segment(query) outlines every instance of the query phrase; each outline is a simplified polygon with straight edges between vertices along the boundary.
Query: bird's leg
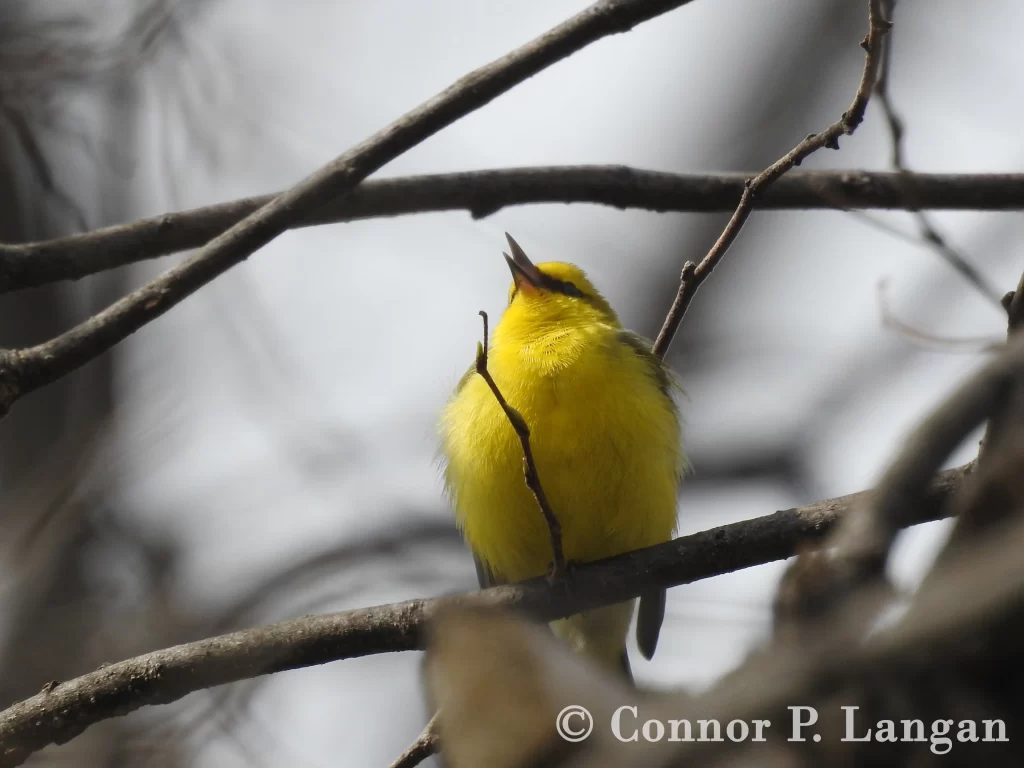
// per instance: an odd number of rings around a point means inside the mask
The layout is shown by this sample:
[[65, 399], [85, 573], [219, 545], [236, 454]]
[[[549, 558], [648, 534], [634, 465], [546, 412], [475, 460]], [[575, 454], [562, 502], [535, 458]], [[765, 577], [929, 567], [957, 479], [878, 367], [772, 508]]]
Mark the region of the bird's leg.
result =
[[553, 561], [549, 564], [547, 573], [545, 577], [549, 583], [554, 583], [571, 575], [574, 570], [582, 564], [581, 562], [572, 560], [563, 560], [560, 566], [558, 562]]

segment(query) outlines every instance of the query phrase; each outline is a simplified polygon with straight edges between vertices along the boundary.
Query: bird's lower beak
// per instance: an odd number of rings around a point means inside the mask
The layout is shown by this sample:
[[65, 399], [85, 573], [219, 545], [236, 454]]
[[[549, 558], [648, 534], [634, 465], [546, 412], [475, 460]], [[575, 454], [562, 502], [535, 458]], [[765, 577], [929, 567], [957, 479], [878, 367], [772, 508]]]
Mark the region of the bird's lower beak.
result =
[[522, 290], [524, 284], [536, 289], [541, 289], [544, 284], [544, 276], [530, 260], [516, 241], [506, 232], [506, 237], [513, 255], [503, 254], [513, 276], [516, 286]]

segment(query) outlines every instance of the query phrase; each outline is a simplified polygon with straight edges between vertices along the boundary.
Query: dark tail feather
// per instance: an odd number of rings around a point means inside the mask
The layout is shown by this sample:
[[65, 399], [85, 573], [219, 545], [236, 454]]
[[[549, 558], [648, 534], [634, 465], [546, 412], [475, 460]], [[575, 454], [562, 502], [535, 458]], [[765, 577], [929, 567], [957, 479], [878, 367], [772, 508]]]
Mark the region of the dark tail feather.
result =
[[627, 681], [631, 684], [634, 682], [628, 657], [626, 650], [623, 649], [620, 659], [621, 667]]
[[656, 649], [661, 627], [664, 619], [666, 604], [666, 593], [664, 589], [655, 589], [643, 593], [640, 599], [636, 630], [637, 642], [642, 655], [649, 660], [653, 657]]

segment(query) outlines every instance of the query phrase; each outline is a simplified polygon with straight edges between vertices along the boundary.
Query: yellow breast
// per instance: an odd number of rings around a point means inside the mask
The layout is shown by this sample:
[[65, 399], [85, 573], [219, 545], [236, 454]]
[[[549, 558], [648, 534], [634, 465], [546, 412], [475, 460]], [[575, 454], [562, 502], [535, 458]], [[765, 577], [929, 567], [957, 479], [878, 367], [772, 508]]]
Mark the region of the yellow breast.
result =
[[[540, 480], [563, 530], [564, 554], [569, 561], [587, 562], [670, 539], [676, 521], [676, 497], [682, 460], [677, 413], [673, 404], [635, 348], [621, 341], [621, 328], [594, 323], [587, 327], [564, 328], [525, 339], [496, 333], [488, 367], [499, 389], [528, 423]], [[442, 420], [447, 486], [455, 504], [458, 521], [472, 550], [501, 580], [516, 581], [544, 574], [552, 561], [549, 535], [543, 517], [524, 481], [521, 447], [516, 434], [481, 376], [470, 375], [445, 410]]]

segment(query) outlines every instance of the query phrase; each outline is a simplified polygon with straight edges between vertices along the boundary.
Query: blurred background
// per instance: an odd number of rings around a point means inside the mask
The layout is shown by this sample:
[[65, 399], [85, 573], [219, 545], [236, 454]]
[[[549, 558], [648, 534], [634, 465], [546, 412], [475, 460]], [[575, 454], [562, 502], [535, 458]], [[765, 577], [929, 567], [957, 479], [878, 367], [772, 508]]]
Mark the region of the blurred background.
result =
[[[473, 588], [475, 574], [443, 500], [435, 456], [437, 412], [474, 355], [481, 308], [499, 317], [510, 277], [500, 255], [508, 229], [535, 260], [580, 263], [636, 332], [653, 337], [673, 296], [682, 262], [705, 254], [727, 215], [667, 214], [560, 205], [513, 208], [475, 222], [463, 211], [349, 223], [290, 232], [104, 357], [18, 404], [0, 429], [0, 707], [109, 661], [216, 633], [294, 616]], [[33, 240], [284, 188], [474, 68], [527, 41], [586, 5], [578, 0], [323, 2], [319, 0], [5, 0], [0, 12], [0, 240]], [[1005, 318], [920, 240], [907, 213], [756, 212], [724, 263], [697, 295], [669, 357], [685, 386], [685, 438], [695, 471], [680, 497], [681, 534], [868, 487], [908, 429], [982, 359], [981, 344], [927, 346], [884, 326], [878, 283], [886, 280], [888, 309], [905, 322], [939, 336], [1002, 338]], [[862, 0], [700, 0], [625, 34], [606, 39], [528, 81], [383, 169], [382, 176], [534, 164], [617, 163], [677, 172], [756, 171], [844, 111], [860, 74], [866, 17]], [[419, 687], [418, 653], [346, 661], [191, 695], [181, 702], [101, 724], [68, 745], [35, 755], [30, 766], [387, 766], [417, 734], [427, 718]], [[1024, 5], [993, 0], [983, 14], [962, 0], [902, 1], [897, 8], [889, 90], [907, 124], [906, 163], [916, 171], [1024, 171], [1020, 100], [1008, 98], [1003, 76], [1024, 69], [1018, 38]], [[705, 687], [768, 635], [772, 595], [782, 563], [673, 589], [656, 661], [633, 663], [640, 683]], [[0, 345], [22, 346], [50, 338], [178, 260], [180, 255], [89, 280], [0, 296]], [[1024, 216], [965, 212], [932, 217], [1002, 293], [1020, 278]], [[887, 169], [892, 149], [879, 106], [871, 104], [865, 124], [835, 152], [818, 152], [803, 167]], [[911, 589], [948, 529], [940, 522], [902, 535], [893, 571], [898, 582]], [[974, 440], [950, 464], [971, 458]]]

